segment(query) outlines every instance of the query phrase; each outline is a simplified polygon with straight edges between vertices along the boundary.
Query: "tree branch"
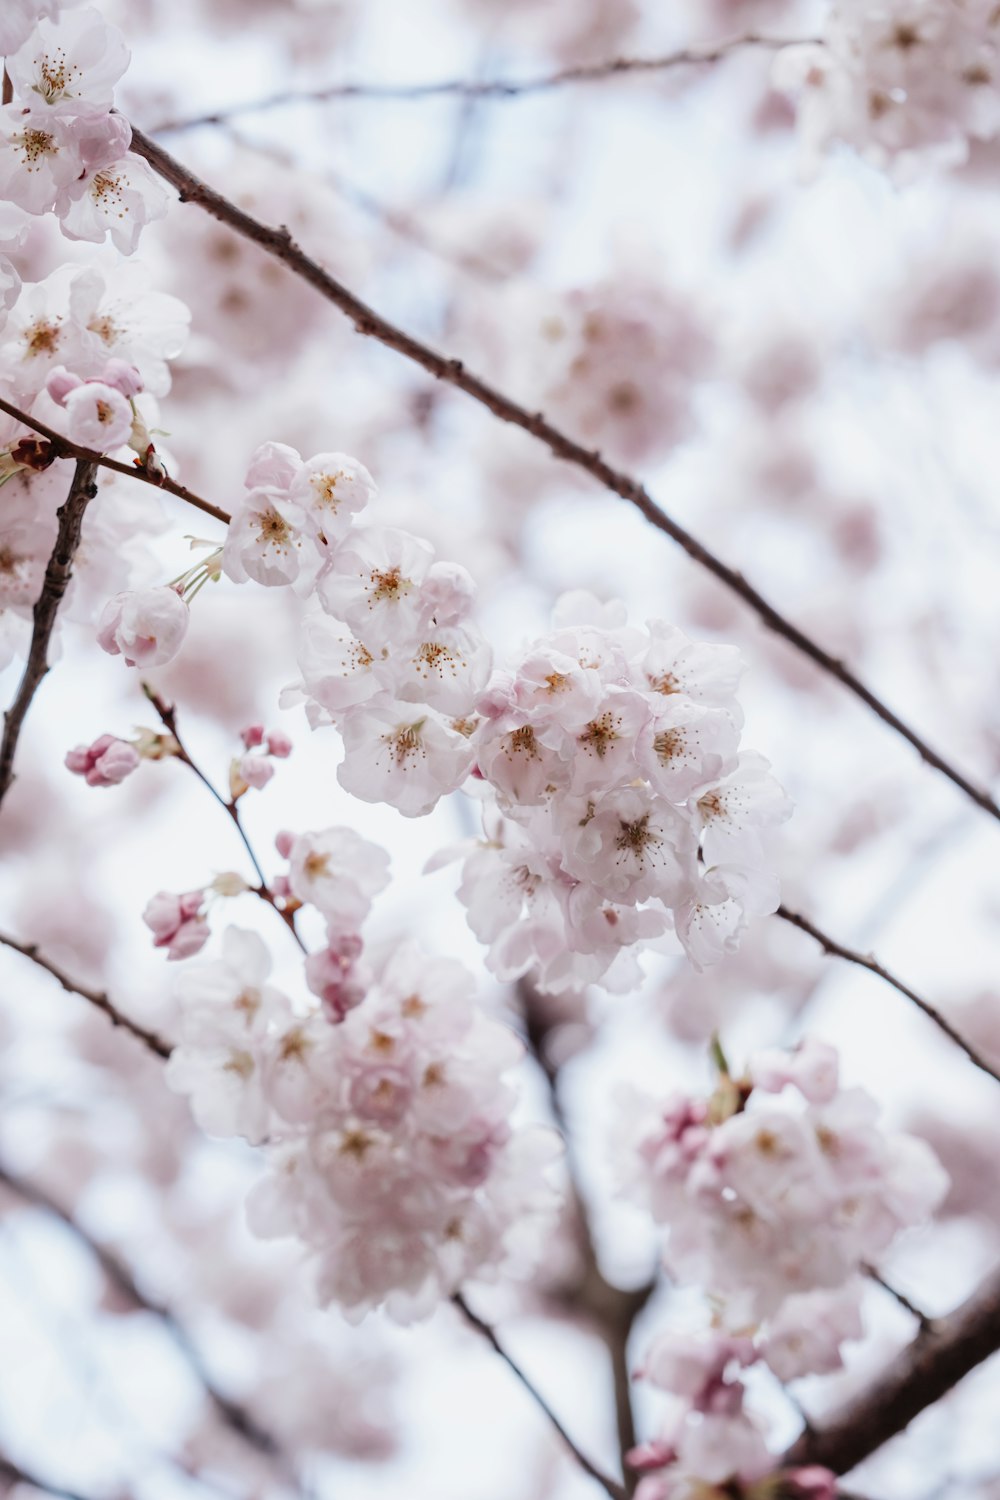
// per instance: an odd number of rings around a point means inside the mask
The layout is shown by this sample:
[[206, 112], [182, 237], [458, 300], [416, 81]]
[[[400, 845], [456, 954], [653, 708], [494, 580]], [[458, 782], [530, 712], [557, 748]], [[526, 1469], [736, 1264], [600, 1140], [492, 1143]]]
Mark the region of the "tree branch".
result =
[[679, 545], [687, 555], [748, 605], [766, 625], [867, 705], [879, 718], [914, 747], [924, 761], [947, 777], [981, 808], [1000, 821], [1000, 806], [985, 788], [976, 785], [910, 727], [840, 661], [782, 615], [738, 570], [726, 564], [656, 504], [644, 486], [637, 480], [607, 463], [598, 451], [588, 449], [549, 423], [541, 413], [533, 413], [466, 369], [462, 361], [442, 355], [377, 313], [297, 246], [286, 228], [265, 226], [215, 191], [139, 130], [132, 127], [132, 149], [178, 191], [182, 202], [191, 202], [260, 247], [290, 269], [348, 316], [359, 333], [372, 337], [401, 354], [438, 379], [466, 393], [501, 420], [523, 430], [549, 448], [550, 452], [635, 506], [648, 521]]
[[558, 1302], [592, 1320], [609, 1353], [613, 1383], [616, 1422], [625, 1493], [632, 1494], [638, 1478], [627, 1466], [626, 1456], [637, 1444], [631, 1396], [632, 1374], [628, 1359], [628, 1342], [636, 1319], [655, 1288], [655, 1278], [635, 1290], [624, 1290], [609, 1283], [600, 1268], [590, 1218], [575, 1168], [573, 1139], [559, 1089], [559, 1069], [550, 1056], [549, 1041], [553, 1028], [546, 1018], [533, 987], [523, 978], [516, 986], [527, 1044], [548, 1084], [553, 1114], [565, 1141], [571, 1209], [577, 1228], [583, 1266], [578, 1281], [556, 1291]]
[[284, 1475], [296, 1483], [293, 1464], [275, 1437], [260, 1426], [244, 1406], [223, 1394], [215, 1385], [198, 1348], [185, 1327], [170, 1307], [157, 1301], [141, 1291], [130, 1268], [111, 1250], [93, 1239], [66, 1209], [34, 1182], [15, 1174], [0, 1163], [0, 1183], [25, 1202], [59, 1220], [96, 1259], [109, 1284], [135, 1309], [150, 1314], [163, 1324], [203, 1388], [208, 1399], [225, 1426], [257, 1451], [276, 1461]]
[[145, 1028], [119, 1011], [107, 994], [82, 984], [72, 979], [58, 966], [42, 954], [35, 943], [24, 943], [0, 931], [0, 944], [20, 953], [55, 978], [66, 992], [79, 995], [105, 1014], [114, 1026], [126, 1030], [156, 1055], [164, 1059], [171, 1055], [171, 1046], [155, 1033]]
[[354, 99], [410, 101], [446, 97], [480, 100], [510, 99], [549, 92], [566, 86], [607, 81], [629, 75], [655, 75], [681, 67], [710, 65], [738, 50], [755, 48], [775, 51], [817, 39], [779, 38], [749, 33], [703, 47], [691, 47], [655, 57], [618, 57], [591, 64], [573, 66], [533, 78], [482, 80], [456, 79], [407, 84], [383, 84], [359, 82], [345, 82], [316, 89], [281, 91], [265, 98], [192, 117], [164, 121], [149, 129], [151, 135], [162, 135], [222, 123], [237, 116], [256, 114], [291, 105]]
[[71, 458], [90, 463], [140, 481], [182, 500], [225, 524], [231, 521], [229, 513], [200, 497], [189, 489], [166, 476], [159, 477], [148, 472], [138, 464], [130, 465], [76, 444], [32, 416], [25, 413], [5, 400], [0, 398], [0, 410], [42, 436], [54, 446], [53, 458]]
[[576, 1445], [557, 1416], [541, 1394], [501, 1344], [493, 1328], [472, 1311], [459, 1292], [451, 1299], [472, 1327], [482, 1335], [513, 1372], [562, 1439], [581, 1468], [603, 1488], [612, 1500], [627, 1500], [626, 1490], [592, 1463]]
[[818, 1464], [846, 1474], [893, 1437], [902, 1432], [919, 1413], [940, 1399], [971, 1371], [1000, 1349], [1000, 1267], [996, 1268], [957, 1310], [923, 1329], [885, 1374], [851, 1400], [826, 1426], [802, 1436], [782, 1458], [781, 1467]]
[[13, 766], [19, 735], [35, 694], [48, 670], [48, 650], [58, 611], [72, 575], [72, 566], [80, 541], [84, 513], [90, 501], [96, 494], [96, 466], [91, 459], [78, 459], [67, 499], [59, 509], [57, 538], [45, 572], [40, 594], [33, 607], [33, 631], [27, 660], [20, 683], [10, 708], [5, 714], [3, 735], [0, 744], [0, 802], [13, 781]]
[[816, 941], [827, 955], [839, 958], [866, 970], [896, 990], [919, 1008], [954, 1044], [960, 1048], [974, 1065], [999, 1083], [1000, 1072], [970, 1043], [961, 1035], [939, 1010], [890, 972], [872, 955], [865, 955], [829, 937], [808, 918], [781, 905], [776, 913], [781, 919], [798, 928]]
[[225, 799], [192, 758], [180, 738], [176, 720], [176, 708], [165, 701], [147, 684], [143, 683], [143, 690], [177, 747], [173, 756], [189, 768], [233, 822], [250, 860], [259, 882], [251, 891], [271, 906], [284, 922], [301, 950], [306, 952], [306, 946], [296, 926], [294, 911], [281, 904], [268, 883], [253, 847], [243, 825], [236, 798]]

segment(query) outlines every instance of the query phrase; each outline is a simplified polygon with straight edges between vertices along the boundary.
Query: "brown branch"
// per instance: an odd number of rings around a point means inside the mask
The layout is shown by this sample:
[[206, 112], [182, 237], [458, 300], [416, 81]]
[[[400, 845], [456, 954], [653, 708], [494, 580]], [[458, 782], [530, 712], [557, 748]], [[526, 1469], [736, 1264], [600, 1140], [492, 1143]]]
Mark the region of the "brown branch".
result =
[[924, 1312], [905, 1294], [883, 1278], [876, 1268], [870, 1265], [865, 1265], [861, 1268], [869, 1279], [880, 1287], [894, 1299], [896, 1303], [917, 1320], [923, 1330], [930, 1330], [934, 1321]]
[[176, 719], [176, 707], [167, 703], [148, 684], [143, 683], [143, 691], [177, 746], [172, 755], [189, 768], [231, 819], [249, 857], [259, 882], [258, 886], [250, 887], [250, 891], [271, 906], [284, 922], [301, 950], [306, 952], [306, 946], [297, 928], [294, 911], [281, 904], [267, 881], [241, 819], [237, 799], [223, 797], [189, 754], [179, 735]]
[[995, 1269], [959, 1308], [922, 1331], [882, 1376], [852, 1399], [824, 1428], [801, 1436], [780, 1462], [784, 1468], [818, 1463], [841, 1475], [850, 1471], [901, 1431], [922, 1411], [939, 1400], [970, 1372], [1000, 1349], [1000, 1268]]
[[166, 476], [158, 476], [149, 472], [138, 464], [129, 465], [74, 443], [45, 424], [0, 398], [0, 410], [48, 440], [54, 447], [54, 458], [72, 458], [95, 465], [140, 481], [180, 499], [225, 524], [231, 520], [229, 513], [200, 497], [192, 491]]
[[603, 1488], [612, 1500], [627, 1500], [627, 1493], [625, 1489], [591, 1462], [576, 1445], [561, 1422], [545, 1399], [501, 1344], [493, 1328], [472, 1311], [461, 1294], [457, 1292], [451, 1300], [466, 1319], [490, 1344], [494, 1350], [504, 1361], [524, 1387], [566, 1445], [581, 1468]]
[[765, 624], [863, 702], [886, 724], [911, 744], [925, 762], [942, 773], [980, 807], [1000, 822], [1000, 805], [933, 748], [882, 701], [851, 670], [780, 613], [739, 571], [724, 562], [656, 504], [644, 486], [637, 480], [606, 462], [598, 451], [586, 448], [549, 423], [541, 413], [533, 413], [465, 368], [462, 361], [443, 355], [382, 317], [297, 246], [286, 228], [266, 226], [226, 199], [133, 126], [132, 149], [178, 191], [182, 202], [191, 202], [260, 247], [290, 269], [348, 316], [359, 333], [372, 337], [401, 354], [438, 379], [466, 393], [501, 420], [523, 430], [548, 447], [551, 453], [634, 505], [649, 522], [679, 545], [687, 555], [748, 605]]
[[0, 1163], [0, 1183], [30, 1205], [59, 1220], [96, 1259], [107, 1281], [133, 1309], [150, 1314], [162, 1324], [195, 1374], [208, 1399], [225, 1426], [257, 1451], [276, 1461], [284, 1474], [294, 1480], [294, 1467], [275, 1436], [260, 1426], [244, 1406], [228, 1397], [217, 1388], [192, 1337], [172, 1309], [141, 1290], [130, 1268], [109, 1248], [94, 1240], [69, 1212], [36, 1183], [13, 1173]]
[[262, 99], [187, 118], [164, 121], [150, 129], [150, 134], [159, 135], [222, 123], [237, 116], [260, 113], [291, 105], [354, 99], [413, 101], [437, 97], [456, 97], [475, 100], [510, 99], [548, 92], [570, 85], [608, 81], [628, 75], [654, 75], [682, 67], [707, 65], [723, 59], [735, 51], [753, 48], [775, 51], [816, 39], [778, 38], [749, 33], [705, 47], [691, 47], [655, 57], [619, 57], [591, 64], [573, 66], [533, 78], [482, 80], [455, 79], [407, 84], [377, 84], [361, 82], [346, 82], [308, 90], [285, 90]]
[[553, 1027], [546, 1019], [536, 991], [524, 978], [516, 986], [527, 1044], [548, 1084], [553, 1115], [566, 1144], [566, 1158], [569, 1180], [569, 1205], [577, 1230], [582, 1263], [579, 1278], [555, 1291], [556, 1300], [570, 1310], [591, 1319], [608, 1351], [613, 1383], [616, 1425], [625, 1491], [631, 1495], [638, 1479], [626, 1462], [626, 1456], [636, 1445], [635, 1421], [631, 1398], [632, 1374], [628, 1358], [628, 1342], [636, 1319], [655, 1288], [655, 1279], [632, 1291], [610, 1284], [600, 1269], [590, 1217], [574, 1163], [573, 1137], [561, 1098], [558, 1066], [553, 1062], [549, 1043]]
[[40, 593], [33, 607], [33, 631], [28, 656], [20, 683], [10, 708], [5, 714], [3, 735], [0, 744], [0, 803], [13, 781], [13, 765], [20, 733], [36, 692], [49, 669], [48, 650], [58, 611], [71, 578], [73, 561], [80, 542], [83, 519], [87, 505], [96, 494], [96, 466], [91, 459], [78, 459], [67, 499], [57, 512], [58, 526], [56, 541], [47, 565]]
[[72, 979], [58, 966], [42, 954], [35, 943], [24, 943], [0, 931], [0, 944], [20, 953], [55, 978], [66, 992], [79, 995], [105, 1014], [114, 1026], [126, 1030], [157, 1056], [166, 1059], [171, 1055], [172, 1046], [155, 1033], [145, 1028], [119, 1011], [106, 993], [84, 985]]
[[896, 990], [919, 1008], [954, 1044], [960, 1048], [974, 1065], [1000, 1083], [1000, 1072], [970, 1043], [961, 1035], [938, 1009], [889, 971], [872, 955], [865, 955], [829, 937], [804, 915], [794, 912], [783, 905], [776, 912], [780, 918], [813, 938], [828, 956], [836, 957], [864, 969]]

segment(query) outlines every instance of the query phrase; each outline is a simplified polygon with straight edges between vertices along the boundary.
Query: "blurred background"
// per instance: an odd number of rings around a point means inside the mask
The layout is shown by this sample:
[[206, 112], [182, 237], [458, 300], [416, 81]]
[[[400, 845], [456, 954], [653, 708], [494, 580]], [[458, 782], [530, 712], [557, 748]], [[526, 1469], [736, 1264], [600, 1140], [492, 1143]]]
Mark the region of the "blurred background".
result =
[[[808, 155], [789, 98], [772, 87], [773, 46], [732, 46], [717, 60], [497, 97], [274, 99], [344, 84], [535, 78], [621, 56], [659, 56], [753, 34], [792, 40], [816, 36], [826, 5], [768, 0], [103, 0], [134, 52], [118, 107], [193, 169], [263, 220], [280, 225], [366, 301], [647, 481], [653, 496], [979, 782], [995, 781], [1000, 757], [998, 378], [1000, 363], [1000, 207], [995, 146], [975, 144], [964, 163], [893, 178], [846, 148]], [[260, 1168], [253, 1151], [203, 1137], [141, 1047], [13, 951], [0, 951], [0, 1447], [37, 1476], [90, 1497], [313, 1494], [321, 1500], [568, 1500], [594, 1493], [502, 1362], [449, 1308], [413, 1330], [318, 1311], [295, 1247], [251, 1238], [242, 1203]], [[172, 205], [121, 277], [116, 254], [70, 244], [39, 220], [15, 258], [24, 279], [38, 282], [67, 261], [106, 267], [127, 317], [150, 291], [171, 293], [191, 309], [190, 333], [159, 406], [171, 473], [228, 510], [262, 439], [356, 455], [380, 485], [373, 518], [413, 530], [472, 571], [498, 661], [546, 629], [554, 600], [569, 587], [624, 600], [634, 621], [665, 617], [693, 637], [738, 643], [745, 656], [746, 743], [765, 753], [796, 805], [774, 849], [786, 901], [844, 941], [881, 957], [999, 1061], [997, 828], [855, 700], [828, 682], [631, 508], [552, 459], [544, 449], [354, 330], [306, 286], [191, 205]], [[908, 1236], [883, 1271], [932, 1315], [965, 1297], [1000, 1249], [1000, 1175], [993, 1087], [900, 998], [777, 921], [763, 919], [735, 955], [701, 976], [673, 952], [651, 953], [636, 993], [590, 991], [543, 1005], [544, 1058], [559, 1087], [601, 1271], [614, 1287], [639, 1288], [654, 1271], [658, 1246], [645, 1217], [618, 1199], [608, 1137], [617, 1086], [708, 1087], [708, 1038], [718, 1028], [731, 1058], [815, 1032], [842, 1049], [844, 1078], [873, 1092], [890, 1122], [927, 1136], [953, 1175], [952, 1193], [934, 1228]], [[35, 702], [0, 825], [2, 925], [146, 1025], [170, 1032], [172, 974], [139, 918], [154, 892], [190, 890], [228, 868], [250, 873], [233, 827], [182, 765], [148, 763], [120, 789], [93, 791], [62, 767], [71, 746], [156, 723], [132, 673], [94, 648], [93, 618], [125, 578], [164, 583], [191, 564], [188, 535], [221, 542], [221, 527], [170, 499], [106, 475], [87, 521], [79, 579], [59, 638], [60, 660]], [[476, 831], [476, 805], [458, 793], [421, 821], [351, 800], [335, 782], [340, 739], [276, 702], [294, 679], [297, 599], [223, 581], [198, 595], [185, 653], [150, 679], [175, 702], [187, 749], [221, 788], [245, 724], [284, 728], [296, 747], [269, 786], [242, 805], [264, 868], [277, 869], [274, 835], [346, 823], [391, 851], [394, 881], [370, 920], [376, 943], [411, 935], [474, 968], [486, 1007], [520, 1028], [519, 1000], [490, 979], [454, 894], [458, 867], [422, 874], [434, 852]], [[608, 1351], [574, 1296], [588, 1253], [571, 1214], [535, 1282], [480, 1291], [475, 1300], [592, 1458], [614, 1470], [618, 1451]], [[857, 1488], [877, 1500], [1000, 1496], [997, 1368], [991, 1362], [857, 1473]], [[779, 1442], [869, 1379], [913, 1335], [913, 1320], [872, 1285], [867, 1330], [841, 1376], [758, 1391]], [[279, 983], [302, 984], [289, 934], [247, 895], [226, 914], [267, 938]], [[526, 1118], [554, 1117], [546, 1071], [528, 1058], [520, 1079]], [[659, 1289], [635, 1322], [628, 1354], [636, 1364], [671, 1294]], [[657, 1398], [636, 1390], [639, 1430], [655, 1429]], [[6, 611], [4, 644], [23, 648], [26, 621]], [[1, 686], [8, 702], [21, 670], [14, 659]]]

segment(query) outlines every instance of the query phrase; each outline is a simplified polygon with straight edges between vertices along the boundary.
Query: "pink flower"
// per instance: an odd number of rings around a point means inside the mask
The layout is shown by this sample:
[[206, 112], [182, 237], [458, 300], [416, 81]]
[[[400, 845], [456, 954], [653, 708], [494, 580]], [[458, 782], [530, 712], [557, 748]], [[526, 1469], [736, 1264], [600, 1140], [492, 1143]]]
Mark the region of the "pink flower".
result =
[[238, 760], [236, 774], [249, 787], [259, 790], [263, 788], [274, 775], [274, 768], [264, 756], [248, 754]]
[[286, 758], [291, 754], [293, 747], [290, 737], [280, 731], [268, 732], [266, 741], [268, 753], [276, 758]]
[[98, 644], [111, 655], [123, 654], [127, 665], [147, 667], [165, 664], [175, 657], [184, 639], [189, 623], [189, 608], [178, 593], [168, 585], [114, 596], [106, 605], [98, 623]]
[[64, 763], [72, 773], [84, 776], [88, 785], [106, 787], [118, 784], [140, 765], [140, 756], [134, 745], [105, 733], [88, 747], [79, 746], [67, 753]]
[[68, 417], [68, 435], [73, 442], [103, 453], [120, 447], [127, 442], [131, 433], [133, 417], [131, 405], [118, 389], [99, 381], [88, 381], [71, 390], [66, 396], [64, 402]]
[[210, 929], [202, 913], [205, 894], [203, 888], [179, 895], [160, 891], [148, 903], [143, 913], [143, 920], [154, 934], [154, 946], [167, 948], [167, 960], [177, 960], [191, 956], [202, 948], [210, 936]]

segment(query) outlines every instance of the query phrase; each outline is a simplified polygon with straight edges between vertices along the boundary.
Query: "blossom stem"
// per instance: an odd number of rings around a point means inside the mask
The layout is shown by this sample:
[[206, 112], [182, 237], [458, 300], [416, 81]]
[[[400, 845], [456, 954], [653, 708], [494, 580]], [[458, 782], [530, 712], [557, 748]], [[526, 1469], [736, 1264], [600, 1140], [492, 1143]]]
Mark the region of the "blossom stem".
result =
[[[0, 1163], [0, 1183], [24, 1202], [59, 1220], [96, 1259], [108, 1283], [132, 1308], [151, 1314], [164, 1326], [192, 1370], [212, 1406], [227, 1428], [254, 1449], [275, 1461], [283, 1474], [294, 1482], [294, 1466], [276, 1438], [259, 1424], [245, 1407], [227, 1396], [217, 1388], [191, 1335], [170, 1307], [155, 1300], [141, 1290], [131, 1270], [114, 1252], [94, 1239], [61, 1204], [35, 1182], [14, 1173]], [[43, 1489], [61, 1495], [64, 1491], [43, 1485]]]
[[1000, 1266], [988, 1275], [973, 1294], [952, 1313], [925, 1326], [883, 1375], [837, 1413], [830, 1423], [809, 1434], [803, 1434], [781, 1460], [782, 1467], [820, 1464], [838, 1473], [847, 1473], [900, 1432], [922, 1411], [939, 1400], [963, 1378], [1000, 1348]]
[[464, 392], [502, 421], [522, 429], [545, 446], [556, 457], [591, 476], [598, 484], [634, 505], [650, 523], [676, 543], [695, 562], [752, 609], [763, 623], [856, 697], [916, 750], [923, 760], [946, 777], [983, 810], [1000, 822], [1000, 803], [940, 754], [860, 680], [848, 667], [788, 619], [745, 578], [664, 511], [638, 480], [608, 463], [597, 449], [588, 449], [548, 422], [540, 412], [532, 412], [467, 369], [462, 361], [436, 351], [379, 314], [297, 246], [287, 228], [265, 225], [209, 186], [146, 135], [133, 126], [132, 149], [177, 190], [182, 202], [191, 202], [281, 262], [350, 318], [357, 331], [395, 350], [439, 380]]
[[356, 99], [411, 101], [444, 97], [483, 100], [513, 99], [553, 91], [567, 86], [608, 81], [628, 75], [655, 75], [681, 67], [710, 65], [737, 51], [752, 48], [774, 51], [816, 39], [778, 38], [748, 32], [705, 47], [688, 47], [666, 54], [647, 57], [620, 56], [590, 64], [575, 65], [527, 79], [455, 79], [405, 84], [377, 84], [349, 81], [310, 90], [287, 90], [262, 99], [188, 118], [163, 121], [149, 130], [152, 135], [176, 133], [203, 126], [219, 124], [238, 116], [261, 113], [288, 106]]
[[631, 1402], [632, 1374], [628, 1359], [628, 1343], [634, 1323], [656, 1286], [655, 1276], [638, 1289], [626, 1290], [609, 1283], [600, 1268], [590, 1218], [576, 1167], [573, 1133], [562, 1100], [559, 1085], [559, 1068], [552, 1058], [549, 1042], [551, 1030], [535, 990], [524, 978], [516, 986], [527, 1044], [548, 1084], [553, 1115], [566, 1144], [566, 1161], [570, 1186], [570, 1205], [578, 1232], [582, 1264], [577, 1281], [557, 1291], [557, 1298], [576, 1313], [582, 1311], [594, 1322], [607, 1348], [612, 1368], [616, 1421], [625, 1492], [632, 1493], [636, 1479], [624, 1460], [636, 1444], [635, 1420]]
[[53, 445], [54, 456], [58, 458], [75, 458], [143, 482], [182, 500], [225, 524], [231, 520], [229, 513], [200, 497], [190, 490], [166, 476], [158, 477], [148, 472], [137, 464], [129, 465], [74, 443], [34, 417], [24, 412], [0, 397], [0, 410], [40, 435]]
[[589, 1460], [576, 1445], [555, 1413], [528, 1377], [501, 1344], [493, 1328], [471, 1310], [461, 1294], [456, 1292], [452, 1300], [469, 1324], [482, 1335], [513, 1372], [564, 1442], [581, 1468], [603, 1488], [612, 1500], [627, 1500], [627, 1490], [607, 1475]]
[[780, 918], [813, 938], [828, 956], [836, 957], [866, 970], [892, 987], [918, 1007], [954, 1044], [960, 1048], [974, 1065], [996, 1081], [1000, 1083], [1000, 1072], [969, 1042], [959, 1033], [938, 1009], [893, 974], [872, 955], [865, 955], [831, 938], [803, 914], [794, 912], [782, 904], [776, 913]]
[[231, 819], [237, 831], [256, 874], [259, 884], [250, 888], [252, 892], [270, 905], [284, 922], [301, 950], [306, 952], [306, 945], [297, 929], [294, 912], [282, 908], [269, 884], [241, 819], [237, 801], [225, 799], [188, 753], [178, 733], [176, 721], [176, 708], [165, 701], [147, 684], [143, 683], [143, 691], [177, 745], [173, 756], [189, 768]]
[[106, 993], [84, 985], [73, 979], [63, 970], [40, 952], [35, 943], [24, 943], [0, 931], [0, 944], [18, 952], [49, 973], [67, 992], [78, 994], [104, 1013], [115, 1027], [119, 1027], [127, 1031], [154, 1053], [164, 1059], [169, 1057], [172, 1049], [170, 1044], [154, 1032], [144, 1027], [119, 1011]]
[[13, 779], [13, 765], [19, 737], [34, 696], [49, 669], [48, 650], [58, 611], [71, 578], [73, 562], [80, 542], [84, 515], [87, 506], [96, 494], [96, 466], [93, 460], [78, 458], [67, 498], [57, 512], [58, 524], [56, 541], [47, 565], [40, 593], [33, 607], [33, 628], [28, 657], [14, 700], [4, 717], [4, 727], [0, 750], [0, 802], [5, 797]]

